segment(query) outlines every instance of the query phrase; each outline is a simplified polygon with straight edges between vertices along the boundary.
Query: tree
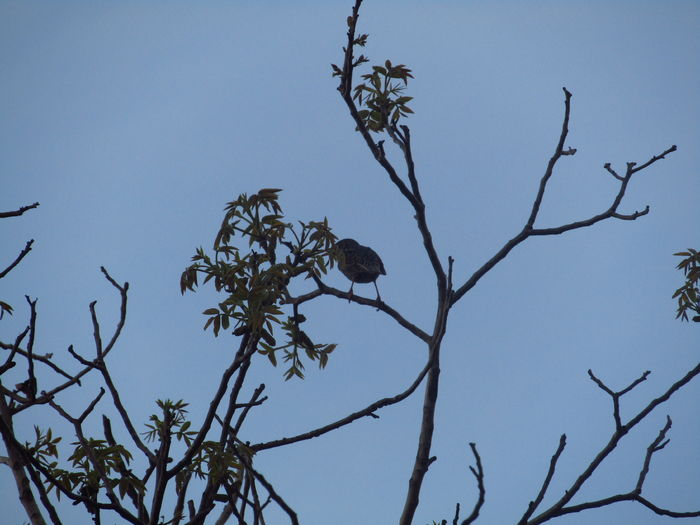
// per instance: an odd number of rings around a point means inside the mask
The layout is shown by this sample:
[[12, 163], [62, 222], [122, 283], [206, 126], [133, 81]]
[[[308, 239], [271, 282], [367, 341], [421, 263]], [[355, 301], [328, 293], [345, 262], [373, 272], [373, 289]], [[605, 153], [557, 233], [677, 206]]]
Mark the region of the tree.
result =
[[[440, 374], [440, 357], [449, 314], [454, 305], [515, 247], [531, 237], [561, 234], [609, 219], [636, 220], [649, 210], [625, 214], [618, 211], [632, 176], [676, 150], [672, 146], [638, 166], [629, 162], [624, 174], [606, 163], [606, 169], [620, 184], [608, 210], [589, 218], [549, 229], [535, 226], [546, 188], [558, 161], [577, 152], [566, 144], [572, 95], [565, 89], [565, 114], [559, 141], [538, 188], [533, 206], [522, 230], [466, 280], [453, 284], [453, 260], [444, 260], [434, 246], [413, 160], [409, 127], [398, 124], [410, 111], [401, 89], [412, 78], [406, 66], [383, 62], [366, 75], [358, 89], [353, 87], [352, 73], [365, 59], [352, 55], [355, 46], [365, 46], [366, 35], [355, 35], [360, 1], [348, 21], [348, 40], [343, 66], [336, 66], [341, 95], [372, 154], [413, 209], [422, 241], [435, 276], [438, 303], [432, 334], [420, 328], [383, 301], [367, 299], [327, 286], [322, 279], [335, 262], [334, 236], [326, 220], [289, 223], [283, 214], [276, 189], [264, 189], [251, 196], [243, 195], [229, 203], [211, 255], [200, 248], [180, 281], [183, 291], [211, 282], [223, 299], [205, 311], [206, 325], [216, 333], [232, 330], [239, 339], [238, 350], [222, 376], [210, 409], [196, 431], [187, 420], [186, 406], [182, 401], [159, 400], [160, 413], [152, 416], [149, 432], [142, 438], [120, 400], [104, 359], [116, 343], [125, 321], [128, 284], [119, 284], [104, 268], [102, 272], [121, 297], [121, 315], [113, 336], [103, 341], [94, 303], [90, 306], [95, 335], [95, 356], [92, 360], [70, 351], [83, 368], [78, 374], [57, 370], [69, 379], [47, 395], [37, 395], [33, 370], [35, 362], [43, 362], [34, 355], [35, 302], [30, 301], [31, 314], [29, 326], [13, 344], [4, 343], [10, 354], [9, 365], [18, 353], [28, 360], [28, 376], [13, 392], [4, 392], [17, 406], [7, 406], [10, 412], [26, 410], [46, 401], [73, 425], [77, 439], [72, 470], [59, 468], [53, 462], [58, 438], [49, 431], [38, 429], [34, 442], [25, 447], [14, 438], [10, 419], [4, 419], [8, 456], [24, 475], [22, 487], [32, 481], [52, 519], [51, 506], [41, 488], [40, 474], [49, 480], [48, 486], [81, 505], [98, 521], [102, 510], [115, 510], [125, 521], [157, 523], [162, 511], [163, 497], [169, 480], [179, 488], [172, 520], [202, 522], [220, 500], [228, 514], [241, 515], [247, 510], [257, 517], [263, 510], [265, 492], [296, 523], [295, 513], [252, 462], [256, 454], [330, 432], [405, 399], [426, 381], [420, 439], [401, 522], [412, 523], [424, 477], [432, 461], [431, 448]], [[404, 392], [385, 398], [328, 425], [288, 438], [253, 444], [238, 438], [248, 415], [264, 402], [262, 384], [245, 400], [239, 399], [252, 361], [259, 353], [276, 365], [280, 355], [287, 364], [286, 379], [303, 376], [304, 358], [326, 365], [334, 344], [314, 343], [315, 336], [302, 328], [305, 318], [299, 309], [325, 294], [381, 310], [427, 345], [426, 363]], [[636, 500], [658, 511], [640, 493], [652, 455], [665, 446], [670, 420], [648, 448], [637, 484], [631, 492], [572, 506], [567, 505], [592, 472], [632, 427], [700, 372], [697, 366], [630, 420], [620, 417], [619, 398], [646, 379], [646, 373], [617, 393], [590, 372], [591, 379], [613, 399], [615, 428], [608, 444], [557, 503], [535, 516], [565, 445], [563, 436], [541, 489], [524, 515], [523, 522], [538, 523], [558, 515], [625, 500]], [[52, 399], [55, 394], [76, 384], [81, 376], [90, 372], [99, 372], [134, 445], [148, 460], [147, 476], [133, 475], [128, 466], [132, 453], [113, 438], [110, 419], [103, 419], [104, 439], [86, 437], [81, 426], [104, 394], [103, 390], [77, 418]], [[381, 141], [375, 142], [372, 132], [385, 133], [401, 151], [406, 167], [405, 177], [390, 160]], [[472, 445], [479, 498], [467, 522], [477, 517], [484, 498], [483, 471], [476, 445]], [[199, 474], [206, 480], [198, 504], [193, 502], [185, 513], [186, 489]], [[310, 278], [316, 289], [294, 296], [292, 282]], [[184, 442], [185, 452], [169, 461], [174, 442]], [[221, 402], [227, 403], [219, 413], [220, 431], [211, 431]], [[150, 482], [151, 502], [145, 507], [143, 493]], [[30, 494], [22, 493], [35, 517]], [[131, 512], [121, 503], [125, 498], [134, 505]], [[148, 449], [148, 439], [158, 444], [155, 452]], [[20, 346], [25, 337], [29, 338], [25, 349]]]

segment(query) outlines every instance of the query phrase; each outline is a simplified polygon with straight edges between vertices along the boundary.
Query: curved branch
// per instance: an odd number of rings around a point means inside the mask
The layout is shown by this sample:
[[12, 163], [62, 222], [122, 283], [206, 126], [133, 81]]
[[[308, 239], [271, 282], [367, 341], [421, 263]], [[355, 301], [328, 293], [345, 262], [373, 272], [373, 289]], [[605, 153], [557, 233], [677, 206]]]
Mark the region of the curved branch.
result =
[[395, 396], [381, 399], [369, 405], [363, 409], [355, 412], [335, 422], [295, 436], [252, 445], [248, 447], [257, 452], [263, 450], [274, 448], [306, 440], [317, 437], [351, 423], [356, 420], [366, 416], [377, 417], [374, 412], [379, 409], [399, 402], [411, 395], [420, 384], [432, 366], [432, 360], [428, 362], [410, 386], [403, 392]]
[[[485, 501], [484, 470], [481, 462], [481, 458], [476, 448], [476, 444], [472, 442], [470, 446], [471, 449], [476, 461], [476, 469], [471, 466], [469, 467], [477, 482], [479, 496], [470, 515], [461, 522], [461, 525], [469, 525], [475, 521], [478, 517], [481, 509]], [[457, 509], [457, 516], [459, 511]]]

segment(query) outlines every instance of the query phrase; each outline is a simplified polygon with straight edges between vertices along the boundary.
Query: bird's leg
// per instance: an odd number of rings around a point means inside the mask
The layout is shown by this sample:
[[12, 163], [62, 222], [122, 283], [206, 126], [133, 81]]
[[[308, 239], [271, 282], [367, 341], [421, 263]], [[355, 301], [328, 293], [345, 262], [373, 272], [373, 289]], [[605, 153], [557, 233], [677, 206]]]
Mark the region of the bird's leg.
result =
[[381, 298], [376, 282], [376, 281], [377, 280], [373, 281], [377, 294], [377, 301], [380, 302], [381, 302]]
[[349, 291], [349, 295], [348, 302], [351, 302], [352, 296], [353, 298], [353, 292], [354, 282], [353, 280]]

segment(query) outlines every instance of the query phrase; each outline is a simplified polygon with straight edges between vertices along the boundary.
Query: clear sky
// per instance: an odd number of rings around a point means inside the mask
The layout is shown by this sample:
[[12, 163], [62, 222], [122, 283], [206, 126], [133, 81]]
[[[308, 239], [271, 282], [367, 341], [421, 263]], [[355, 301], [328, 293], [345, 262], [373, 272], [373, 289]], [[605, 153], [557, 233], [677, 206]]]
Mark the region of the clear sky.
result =
[[[444, 345], [441, 390], [433, 452], [438, 458], [427, 475], [415, 524], [452, 517], [456, 501], [469, 509], [475, 497], [468, 442], [477, 442], [486, 470], [487, 499], [480, 523], [516, 523], [537, 491], [562, 432], [569, 438], [547, 501], [554, 501], [608, 439], [613, 425], [609, 399], [586, 376], [590, 367], [613, 388], [622, 388], [649, 369], [652, 376], [623, 400], [623, 417], [633, 414], [700, 360], [700, 327], [674, 320], [672, 293], [682, 280], [672, 253], [700, 245], [700, 2], [395, 2], [366, 0], [359, 29], [371, 35], [366, 53], [375, 64], [388, 58], [413, 69], [411, 126], [417, 171], [441, 259], [455, 258], [455, 281], [460, 285], [522, 227], [561, 128], [564, 85], [573, 93], [569, 141], [579, 152], [560, 161], [543, 203], [538, 226], [555, 226], [594, 215], [608, 208], [618, 184], [602, 167], [606, 161], [623, 171], [626, 161], [643, 162], [675, 143], [678, 151], [635, 177], [619, 211], [627, 214], [650, 205], [650, 214], [634, 222], [609, 221], [561, 236], [531, 239], [517, 248], [454, 307]], [[119, 299], [99, 271], [100, 264], [131, 287], [127, 327], [109, 362], [135, 420], [145, 423], [157, 398], [186, 399], [196, 426], [236, 342], [234, 336], [202, 332], [203, 311], [218, 299], [207, 291], [180, 296], [179, 277], [197, 246], [210, 247], [227, 201], [266, 186], [284, 188], [280, 201], [290, 221], [328, 218], [338, 236], [354, 238], [379, 252], [388, 272], [378, 281], [384, 300], [426, 331], [431, 327], [436, 287], [409, 207], [368, 152], [330, 78], [330, 62], [340, 63], [350, 0], [319, 2], [1, 2], [0, 7], [0, 210], [40, 201], [40, 208], [0, 224], [1, 268], [11, 261], [29, 238], [36, 239], [33, 252], [1, 283], [0, 298], [16, 306], [15, 316], [0, 321], [0, 340], [12, 340], [27, 320], [24, 294], [39, 298], [38, 352], [52, 352], [69, 367], [68, 344], [89, 357], [93, 351], [88, 305], [94, 298], [106, 331], [115, 322]], [[406, 388], [425, 361], [425, 346], [380, 312], [325, 296], [303, 310], [314, 338], [339, 344], [325, 372], [309, 367], [305, 381], [288, 381], [263, 358], [253, 366], [250, 389], [265, 381], [270, 399], [250, 417], [244, 440], [263, 441], [315, 428]], [[415, 451], [423, 389], [402, 403], [322, 438], [258, 455], [257, 465], [307, 524], [397, 523]], [[629, 435], [576, 501], [626, 492], [634, 486], [645, 451], [670, 413], [674, 423], [667, 448], [654, 456], [644, 495], [660, 506], [684, 511], [700, 508], [700, 380], [678, 393]], [[558, 519], [561, 524], [615, 523], [658, 524], [669, 522], [635, 503]], [[0, 468], [0, 503], [5, 524], [25, 523], [9, 469]], [[100, 383], [88, 381], [59, 400], [75, 414], [95, 395]], [[29, 440], [33, 423], [67, 431], [50, 412], [39, 410], [17, 421], [20, 434]], [[335, 270], [327, 283], [344, 288], [349, 282]], [[355, 292], [373, 297], [372, 285], [357, 285]], [[97, 410], [112, 413], [105, 399]], [[46, 390], [58, 379], [46, 375]]]

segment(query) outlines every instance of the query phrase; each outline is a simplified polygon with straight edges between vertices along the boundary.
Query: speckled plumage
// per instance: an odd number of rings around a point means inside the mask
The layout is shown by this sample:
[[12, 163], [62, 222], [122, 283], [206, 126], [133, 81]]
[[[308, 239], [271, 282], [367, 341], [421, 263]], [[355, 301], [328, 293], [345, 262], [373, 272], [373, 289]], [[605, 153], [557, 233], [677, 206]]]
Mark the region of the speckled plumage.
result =
[[387, 275], [382, 261], [378, 254], [370, 248], [359, 244], [353, 239], [342, 239], [335, 244], [339, 251], [338, 258], [338, 266], [340, 270], [352, 283], [349, 293], [352, 295], [354, 283], [374, 283], [377, 294], [377, 300], [381, 299], [376, 282], [379, 275]]

